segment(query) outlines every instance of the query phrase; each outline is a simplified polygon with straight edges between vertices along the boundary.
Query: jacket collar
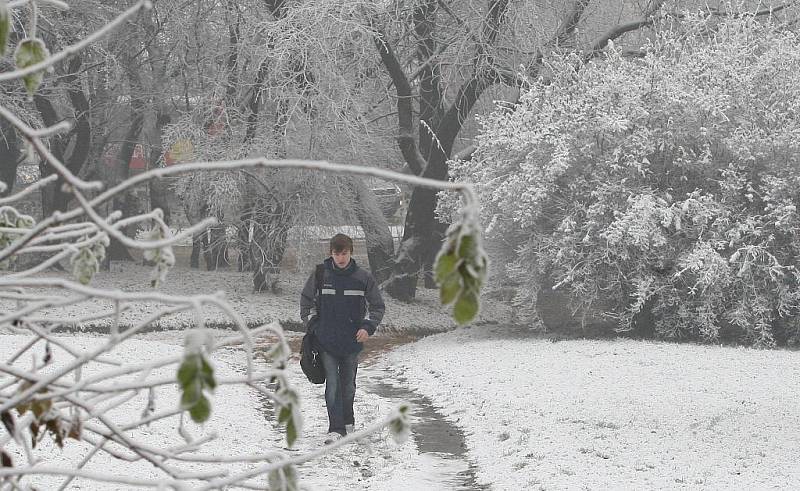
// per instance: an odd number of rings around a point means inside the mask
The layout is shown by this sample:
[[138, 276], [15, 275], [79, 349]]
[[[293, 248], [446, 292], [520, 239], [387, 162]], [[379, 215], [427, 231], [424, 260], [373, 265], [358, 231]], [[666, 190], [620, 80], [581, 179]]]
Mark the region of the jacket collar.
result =
[[349, 275], [353, 273], [357, 268], [356, 260], [351, 257], [350, 262], [345, 268], [340, 268], [336, 266], [331, 257], [325, 259], [324, 263], [326, 266], [326, 268], [337, 274], [342, 275]]

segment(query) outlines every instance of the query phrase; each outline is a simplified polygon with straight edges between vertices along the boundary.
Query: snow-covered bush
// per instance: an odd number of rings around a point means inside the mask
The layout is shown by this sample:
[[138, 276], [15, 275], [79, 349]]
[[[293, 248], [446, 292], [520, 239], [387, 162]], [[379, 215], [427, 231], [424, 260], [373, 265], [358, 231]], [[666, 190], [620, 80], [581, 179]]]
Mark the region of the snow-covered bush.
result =
[[543, 284], [567, 294], [576, 317], [600, 315], [619, 331], [653, 328], [661, 337], [715, 340], [727, 337], [758, 346], [800, 342], [798, 278], [800, 171], [800, 43], [796, 29], [770, 19], [743, 14], [729, 17], [690, 15], [663, 18], [657, 23], [656, 36], [643, 49], [643, 58], [626, 57], [611, 45], [602, 59], [585, 64], [572, 55], [551, 61], [549, 77], [531, 81], [515, 108], [502, 108], [483, 120], [478, 150], [471, 161], [453, 164], [452, 178], [472, 181], [479, 192], [488, 240], [510, 242], [517, 254], [508, 268], [520, 286], [517, 303], [533, 306]]

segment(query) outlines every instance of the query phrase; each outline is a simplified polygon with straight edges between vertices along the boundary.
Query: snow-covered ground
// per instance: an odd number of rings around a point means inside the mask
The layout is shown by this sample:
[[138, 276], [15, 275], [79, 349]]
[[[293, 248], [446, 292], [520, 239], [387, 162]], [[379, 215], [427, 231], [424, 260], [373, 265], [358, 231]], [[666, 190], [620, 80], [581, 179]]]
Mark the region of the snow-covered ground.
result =
[[[214, 433], [217, 437], [204, 446], [204, 454], [229, 456], [259, 454], [277, 449], [291, 457], [320, 449], [327, 429], [323, 386], [310, 385], [298, 367], [296, 353], [288, 369], [289, 379], [300, 395], [304, 429], [293, 448], [286, 450], [284, 430], [275, 420], [271, 405], [256, 391], [240, 385], [222, 386], [214, 393], [212, 419], [202, 426], [189, 424], [191, 434], [197, 438]], [[440, 472], [441, 462], [417, 451], [414, 436], [403, 444], [394, 443], [388, 429], [349, 446], [335, 451], [316, 462], [302, 465], [298, 469], [304, 485], [311, 489], [354, 489], [393, 490], [410, 485], [415, 489], [438, 489], [427, 474]], [[159, 291], [172, 295], [187, 295], [222, 291], [233, 307], [252, 325], [270, 321], [299, 322], [299, 292], [306, 278], [296, 275], [284, 278], [282, 294], [252, 293], [249, 274], [226, 271], [211, 272], [175, 269]], [[174, 356], [182, 352], [185, 329], [195, 326], [194, 314], [180, 313], [160, 320], [156, 330], [142, 333], [120, 345], [110, 355], [124, 363]], [[454, 325], [448, 314], [437, 305], [436, 291], [421, 291], [420, 298], [412, 304], [399, 304], [389, 299], [383, 332], [451, 329]], [[122, 271], [100, 272], [91, 283], [92, 287], [108, 290], [140, 291], [148, 289], [151, 268], [127, 264]], [[58, 336], [79, 352], [93, 349], [103, 343], [108, 319], [81, 324], [66, 323]], [[85, 466], [86, 471], [148, 479], [163, 477], [148, 462], [129, 463], [102, 454]], [[74, 468], [89, 449], [84, 444], [69, 439], [62, 451], [46, 438], [35, 451], [50, 466]], [[177, 428], [177, 419], [172, 419], [128, 432], [133, 439], [161, 448], [182, 444]], [[385, 418], [399, 402], [361, 390], [356, 401], [356, 412], [360, 427]], [[44, 317], [51, 319], [73, 319], [112, 311], [111, 303], [94, 301], [46, 310]], [[212, 357], [218, 377], [245, 372], [242, 349], [234, 347], [216, 351]], [[143, 393], [110, 414], [120, 426], [137, 419], [147, 404], [147, 392]], [[121, 315], [121, 326], [131, 325], [157, 311], [161, 305], [153, 302], [137, 304]], [[0, 333], [0, 358], [7, 360], [30, 338], [12, 333]], [[176, 385], [156, 389], [157, 410], [178, 406], [179, 396]], [[77, 478], [70, 489], [130, 489], [124, 485], [91, 483]], [[231, 324], [222, 311], [206, 310], [203, 315], [206, 326]], [[33, 481], [45, 489], [55, 489], [63, 478], [40, 476]], [[64, 291], [40, 288], [27, 292], [47, 296], [66, 296]], [[54, 367], [72, 358], [54, 346]], [[7, 447], [15, 461], [23, 461], [22, 450], [10, 443]], [[175, 365], [168, 369], [155, 370], [150, 377], [174, 376]], [[506, 308], [496, 304], [486, 309], [490, 316], [500, 316]], [[217, 338], [233, 335], [228, 326], [212, 330]], [[16, 308], [9, 300], [1, 300], [0, 312]], [[88, 366], [82, 372], [83, 377], [91, 376], [100, 366]], [[286, 332], [295, 347], [301, 333]], [[44, 347], [41, 343], [35, 351], [40, 360], [44, 355]], [[266, 347], [272, 341], [260, 338], [256, 346]], [[246, 468], [246, 463], [229, 467], [232, 472]], [[26, 367], [30, 360], [29, 355], [16, 363]], [[362, 367], [363, 376], [368, 376], [368, 367]], [[255, 360], [266, 369], [259, 357]]]
[[[800, 353], [633, 341], [580, 340], [551, 342], [520, 329], [484, 323], [439, 334], [399, 348], [372, 367], [362, 367], [359, 377], [388, 377], [421, 393], [466, 434], [467, 456], [477, 467], [477, 480], [491, 489], [800, 489], [800, 467], [796, 460], [800, 431]], [[219, 432], [206, 451], [228, 455], [257, 453], [276, 448], [292, 456], [318, 449], [327, 425], [322, 387], [309, 384], [293, 362], [288, 375], [300, 393], [305, 426], [294, 450], [282, 450], [284, 435], [271, 416], [271, 408], [255, 391], [239, 386], [219, 388], [214, 396], [212, 421], [191, 430], [196, 433]], [[398, 446], [385, 431], [298, 469], [304, 484], [313, 489], [449, 489], [437, 481], [441, 462], [419, 450], [416, 436]], [[178, 294], [224, 291], [234, 307], [252, 324], [274, 319], [296, 322], [298, 293], [304, 278], [296, 275], [285, 280], [282, 294], [253, 294], [247, 273], [174, 270], [161, 291]], [[388, 331], [442, 331], [454, 327], [446, 311], [437, 305], [436, 292], [421, 291], [421, 299], [409, 306], [386, 299]], [[163, 331], [143, 334], [123, 346], [118, 354], [123, 361], [180, 353], [184, 333], [176, 327], [192, 327], [192, 316], [174, 316], [162, 323]], [[359, 385], [356, 411], [359, 424], [367, 424], [388, 414], [396, 402], [368, 391], [369, 384]], [[121, 273], [101, 273], [92, 284], [103, 288], [144, 289], [150, 269], [133, 266]], [[219, 374], [242, 373], [241, 350], [229, 347], [213, 355]], [[175, 425], [164, 423], [132, 433], [156, 446], [175, 441]], [[106, 457], [95, 464], [106, 472], [154, 475], [148, 465], [133, 466]], [[52, 448], [56, 464], [71, 465], [79, 457], [71, 440], [63, 452]], [[492, 303], [481, 313], [484, 321], [508, 319], [508, 309]], [[176, 388], [164, 388], [157, 397], [160, 409], [179, 402]], [[99, 343], [98, 333], [66, 335], [84, 349]], [[84, 304], [52, 315], [81, 315], [110, 305]], [[0, 335], [0, 356], [6, 357], [22, 338]], [[157, 307], [147, 305], [126, 315], [132, 323]], [[222, 312], [208, 311], [206, 323], [225, 322]], [[144, 395], [131, 403], [138, 415], [144, 403]], [[83, 482], [82, 489], [115, 489], [111, 486], [92, 487]], [[44, 489], [55, 481], [44, 479]], [[299, 333], [287, 334], [296, 341]], [[219, 329], [218, 337], [230, 333]]]
[[[299, 274], [283, 275], [280, 282], [281, 293], [254, 293], [250, 273], [241, 273], [230, 270], [209, 271], [175, 268], [169, 272], [165, 282], [156, 290], [171, 295], [191, 295], [223, 292], [228, 302], [251, 326], [277, 320], [282, 323], [290, 322], [299, 323], [299, 296], [307, 276]], [[439, 306], [437, 290], [419, 289], [414, 303], [401, 303], [384, 296], [387, 307], [381, 330], [385, 332], [433, 332], [451, 329], [456, 325], [447, 311]], [[92, 287], [103, 289], [116, 289], [129, 292], [140, 291], [152, 291], [149, 287], [152, 268], [133, 264], [115, 263], [111, 271], [102, 271], [96, 274], [91, 283]], [[87, 312], [111, 312], [113, 308], [112, 302], [88, 304], [84, 303], [48, 310], [51, 318], [76, 318], [85, 316]], [[159, 330], [191, 327], [195, 325], [194, 313], [183, 312], [161, 319], [156, 326]], [[131, 324], [157, 311], [160, 305], [154, 303], [140, 303], [136, 308], [121, 315], [121, 324]], [[508, 316], [509, 308], [497, 303], [485, 303], [477, 322], [495, 321]], [[203, 314], [206, 325], [230, 324], [230, 320], [221, 310], [208, 307]], [[13, 302], [0, 299], [0, 312], [13, 308]], [[42, 295], [64, 294], [56, 290], [30, 289]], [[99, 321], [91, 321], [92, 326], [107, 326], [111, 321], [107, 318]], [[74, 326], [79, 330], [93, 327], [86, 324]]]
[[[187, 423], [189, 433], [196, 439], [215, 431], [219, 437], [208, 444], [206, 454], [227, 455], [247, 455], [266, 451], [272, 432], [264, 422], [256, 395], [231, 386], [219, 386], [214, 398], [214, 410], [211, 418], [203, 427]], [[107, 355], [124, 364], [144, 360], [152, 360], [176, 355], [182, 352], [181, 345], [143, 340], [129, 340]], [[124, 462], [101, 452], [84, 467], [86, 471], [145, 479], [162, 478], [148, 461]], [[45, 437], [34, 452], [49, 466], [74, 469], [91, 447], [67, 438], [63, 450], [58, 449], [49, 437]], [[125, 432], [132, 438], [162, 449], [184, 442], [177, 432], [177, 418], [155, 422], [146, 427]], [[124, 427], [126, 423], [138, 420], [148, 401], [147, 391], [142, 391], [136, 398], [107, 414], [119, 426]], [[160, 411], [178, 406], [179, 394], [176, 385], [156, 388], [155, 410]], [[69, 343], [75, 351], [85, 352], [100, 346], [105, 340], [99, 337], [64, 335], [56, 338]], [[0, 340], [0, 356], [5, 361], [30, 339], [25, 336], [1, 335]], [[64, 479], [52, 476], [43, 476], [33, 481], [42, 489], [56, 489]], [[217, 378], [235, 374], [235, 366], [217, 357], [215, 364]], [[57, 347], [53, 346], [53, 364], [49, 366], [50, 370], [69, 361], [73, 358]], [[82, 377], [89, 377], [102, 368], [99, 364], [88, 364], [82, 371]], [[16, 461], [24, 461], [21, 450], [12, 443], [6, 449], [13, 449], [12, 458]], [[171, 370], [159, 369], [149, 375], [156, 378], [174, 374], [174, 365]], [[103, 483], [96, 489], [130, 489], [130, 486]], [[73, 484], [76, 489], [92, 489], [92, 485], [78, 479]], [[44, 357], [44, 344], [33, 350], [38, 357]], [[20, 366], [26, 366], [31, 357], [27, 356], [20, 360]], [[185, 467], [187, 471], [197, 467]]]
[[[328, 427], [322, 387], [309, 384], [295, 362], [288, 369], [289, 380], [300, 394], [305, 429], [292, 449], [287, 449], [283, 428], [278, 426], [269, 403], [256, 391], [240, 385], [219, 386], [212, 398], [212, 417], [203, 425], [187, 424], [189, 432], [196, 440], [212, 434], [216, 437], [203, 447], [202, 455], [228, 457], [268, 453], [276, 450], [292, 457], [319, 449]], [[401, 445], [395, 443], [388, 431], [384, 430], [350, 446], [340, 449], [316, 462], [299, 466], [302, 483], [310, 489], [398, 489], [385, 486], [398, 476], [413, 474], [420, 461], [413, 438]], [[124, 343], [108, 355], [124, 363], [168, 357], [181, 353], [182, 333], [173, 331], [151, 334]], [[83, 470], [113, 476], [152, 480], [165, 477], [148, 462], [125, 462], [100, 452]], [[49, 466], [74, 469], [91, 448], [82, 442], [67, 439], [63, 449], [58, 449], [49, 438], [45, 438], [34, 451]], [[178, 421], [177, 417], [125, 432], [130, 438], [163, 449], [184, 443], [178, 432]], [[393, 409], [393, 403], [376, 395], [361, 393], [358, 399], [356, 410], [361, 426], [382, 419]], [[217, 378], [245, 372], [240, 348], [228, 348], [214, 353], [213, 361]], [[107, 414], [119, 426], [138, 420], [147, 403], [147, 392], [143, 391], [136, 398]], [[164, 386], [156, 389], [156, 412], [179, 406], [179, 396], [177, 386]], [[58, 337], [80, 352], [96, 348], [105, 340], [101, 337], [88, 335], [67, 335]], [[27, 341], [27, 336], [0, 335], [0, 357], [5, 360]], [[131, 486], [74, 479], [71, 489], [124, 490]], [[63, 481], [63, 477], [39, 476], [32, 481], [41, 489], [56, 489]], [[250, 464], [209, 464], [208, 468], [221, 466], [231, 473], [262, 464], [258, 462]], [[56, 346], [53, 351], [54, 362], [51, 369], [72, 358]], [[24, 461], [23, 451], [12, 443], [6, 446], [14, 461]], [[99, 369], [99, 365], [89, 365], [82, 372], [83, 377], [90, 376]], [[174, 365], [170, 371], [163, 369], [152, 372], [151, 377], [159, 378], [174, 372]], [[187, 471], [198, 470], [196, 465], [176, 463], [172, 466]], [[38, 356], [44, 356], [44, 346], [36, 350]], [[217, 331], [219, 337], [230, 333]]]
[[469, 453], [478, 465], [478, 483], [491, 484], [494, 489], [800, 489], [800, 465], [797, 454], [800, 437], [800, 353], [624, 340], [580, 340], [553, 342], [546, 339], [533, 338], [511, 328], [483, 326], [431, 336], [393, 352], [387, 361], [408, 383], [433, 400], [450, 419], [466, 430]]

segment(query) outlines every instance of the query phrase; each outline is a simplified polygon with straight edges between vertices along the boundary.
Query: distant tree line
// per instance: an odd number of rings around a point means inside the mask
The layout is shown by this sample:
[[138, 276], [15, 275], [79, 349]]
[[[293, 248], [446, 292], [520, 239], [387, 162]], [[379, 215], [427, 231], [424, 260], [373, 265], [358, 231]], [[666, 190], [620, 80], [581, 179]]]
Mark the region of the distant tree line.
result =
[[[319, 159], [386, 168], [437, 179], [447, 179], [451, 158], [469, 156], [477, 129], [473, 116], [490, 112], [496, 100], [516, 101], [527, 80], [537, 78], [553, 55], [576, 53], [588, 60], [598, 55], [609, 39], [633, 48], [653, 30], [653, 17], [675, 7], [661, 0], [647, 3], [572, 0], [556, 6], [533, 1], [473, 0], [462, 2], [431, 0], [376, 2], [348, 0], [225, 0], [197, 0], [190, 2], [153, 1], [155, 7], [122, 26], [116, 34], [59, 63], [30, 102], [19, 87], [8, 85], [0, 97], [35, 127], [66, 119], [75, 122], [72, 133], [51, 139], [52, 150], [77, 174], [114, 183], [128, 177], [130, 160], [138, 144], [142, 146], [148, 169], [165, 165], [164, 153], [191, 140], [191, 151], [182, 153], [180, 161], [259, 155]], [[437, 220], [435, 191], [422, 188], [411, 188], [403, 238], [397, 250], [374, 195], [362, 178], [308, 179], [303, 173], [261, 170], [250, 175], [238, 172], [225, 176], [195, 175], [177, 186], [189, 221], [216, 215], [225, 225], [195, 238], [197, 265], [202, 251], [208, 268], [217, 266], [229, 230], [237, 230], [243, 268], [252, 269], [254, 289], [274, 288], [289, 229], [309, 222], [359, 223], [366, 232], [370, 267], [391, 295], [404, 300], [413, 300], [421, 273], [433, 287], [433, 262], [448, 225]], [[129, 5], [127, 0], [83, 0], [63, 12], [44, 2], [39, 9], [44, 40], [54, 51], [93, 31]], [[153, 180], [142, 190], [125, 193], [108, 206], [129, 215], [148, 208], [163, 208], [167, 222], [172, 221], [169, 198], [175, 183]], [[45, 187], [42, 197], [43, 214], [75, 206], [59, 182]], [[7, 153], [17, 158], [4, 159], [3, 176], [15, 174], [10, 163], [20, 163], [28, 153], [11, 129], [3, 129]], [[21, 9], [11, 36], [22, 36], [29, 14]], [[113, 240], [107, 258], [129, 258], [126, 248]], [[205, 185], [219, 177], [224, 185]], [[41, 165], [43, 176], [52, 171]]]

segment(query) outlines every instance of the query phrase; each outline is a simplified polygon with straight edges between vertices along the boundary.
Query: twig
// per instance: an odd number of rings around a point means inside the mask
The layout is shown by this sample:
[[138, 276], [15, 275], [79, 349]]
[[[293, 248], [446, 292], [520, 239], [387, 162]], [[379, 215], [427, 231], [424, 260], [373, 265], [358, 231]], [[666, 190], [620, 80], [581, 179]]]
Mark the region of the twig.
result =
[[13, 195], [2, 198], [0, 198], [0, 205], [14, 202], [25, 196], [38, 190], [39, 189], [44, 187], [53, 181], [57, 180], [58, 176], [54, 174], [48, 176], [41, 179]]
[[[65, 48], [61, 51], [40, 62], [25, 68], [8, 72], [0, 73], [0, 82], [19, 79], [31, 74], [44, 70], [53, 65], [90, 45], [99, 39], [105, 36], [128, 19], [137, 13], [140, 9], [149, 9], [153, 6], [149, 0], [140, 0], [133, 6], [118, 16], [100, 29], [76, 43]], [[54, 0], [49, 0], [52, 4]]]

